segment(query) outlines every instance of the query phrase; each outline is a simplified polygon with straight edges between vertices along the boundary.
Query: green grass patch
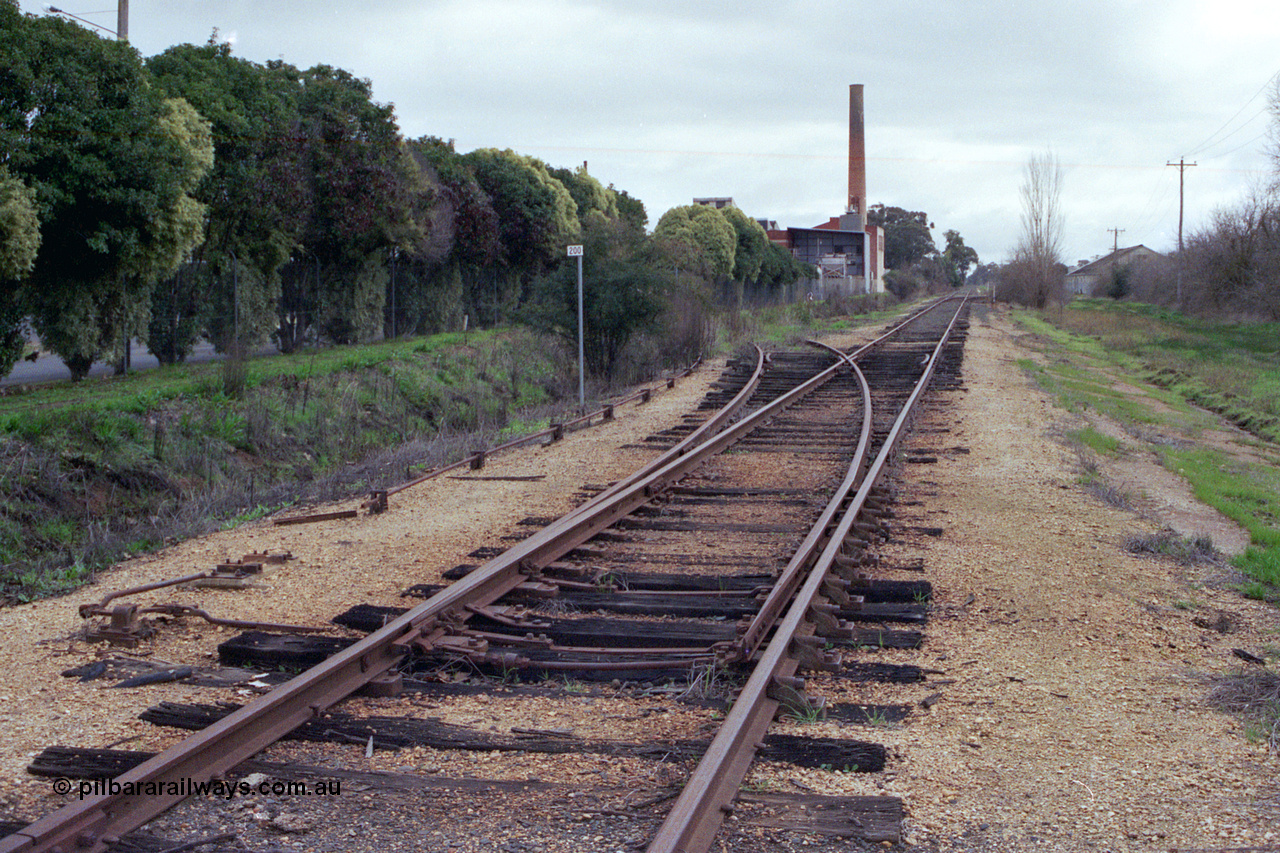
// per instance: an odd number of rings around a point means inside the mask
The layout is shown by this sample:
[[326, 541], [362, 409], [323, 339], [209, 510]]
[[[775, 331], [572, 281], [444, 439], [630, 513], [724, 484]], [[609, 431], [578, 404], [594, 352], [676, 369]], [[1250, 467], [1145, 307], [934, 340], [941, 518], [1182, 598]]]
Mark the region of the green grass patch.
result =
[[[1236, 559], [1235, 564], [1242, 571], [1260, 583], [1269, 585], [1276, 590], [1280, 590], [1280, 549], [1274, 548], [1267, 549], [1255, 547], [1249, 547], [1246, 552]], [[1264, 598], [1266, 595], [1256, 595], [1252, 597]]]
[[1214, 507], [1246, 529], [1255, 545], [1271, 548], [1280, 548], [1280, 528], [1276, 525], [1280, 517], [1280, 473], [1268, 467], [1249, 464], [1235, 460], [1218, 451], [1204, 448], [1188, 449], [1162, 448], [1164, 465], [1188, 480], [1197, 499]]
[[551, 417], [544, 417], [533, 419], [514, 419], [505, 427], [499, 431], [499, 439], [504, 442], [512, 440], [524, 435], [529, 435], [550, 428], [551, 422]]
[[1163, 449], [1165, 466], [1188, 479], [1197, 499], [1214, 507], [1246, 529], [1253, 543], [1244, 553], [1233, 560], [1233, 565], [1252, 580], [1241, 589], [1248, 597], [1280, 603], [1280, 472], [1270, 467], [1236, 461], [1217, 451], [1206, 449], [1185, 450]]
[[0, 398], [0, 597], [21, 601], [63, 591], [94, 570], [176, 539], [249, 521], [303, 496], [322, 501], [367, 489], [374, 478], [385, 485], [430, 454], [461, 453], [434, 441], [444, 434], [481, 432], [484, 441], [527, 411], [551, 406], [569, 386], [559, 347], [519, 328], [460, 335], [453, 334], [307, 352], [235, 363], [235, 382], [224, 381], [227, 363], [164, 368], [119, 378], [58, 384]]
[[[1280, 441], [1280, 347], [1280, 323], [1227, 323], [1209, 322], [1153, 306], [1107, 300], [1076, 300], [1060, 311], [1051, 311], [1027, 324], [1042, 334], [1044, 325], [1091, 340], [1106, 351], [1140, 366], [1148, 379], [1169, 390], [1177, 398], [1215, 411], [1255, 434], [1272, 441]], [[1170, 398], [1157, 397], [1168, 404]]]
[[276, 508], [263, 505], [257, 505], [243, 512], [237, 514], [225, 520], [221, 525], [221, 529], [226, 530], [232, 529], [242, 524], [264, 517], [272, 512]]
[[1116, 456], [1120, 454], [1123, 444], [1117, 439], [1102, 433], [1092, 426], [1087, 426], [1082, 429], [1068, 433], [1069, 438], [1103, 456]]
[[[1267, 442], [1280, 442], [1280, 324], [1236, 324], [1208, 322], [1152, 306], [1103, 300], [1077, 300], [1062, 308], [1040, 313], [1016, 312], [1014, 319], [1043, 342], [1048, 355], [1065, 357], [1069, 362], [1030, 372], [1062, 407], [1074, 411], [1089, 408], [1128, 424], [1166, 424], [1190, 436], [1217, 423], [1196, 406], [1215, 411]], [[1247, 595], [1280, 603], [1280, 472], [1273, 466], [1243, 462], [1215, 450], [1159, 447], [1165, 466], [1187, 479], [1197, 499], [1217, 509], [1249, 531], [1252, 545], [1232, 563], [1251, 579], [1241, 590]], [[1104, 456], [1114, 452], [1087, 429], [1072, 434], [1070, 438]], [[1130, 381], [1141, 396], [1124, 394], [1107, 383], [1120, 378]], [[1263, 454], [1275, 458], [1275, 444], [1264, 443]]]
[[1032, 359], [1028, 358], [1019, 358], [1015, 362], [1019, 368], [1029, 375], [1036, 376], [1044, 372], [1044, 368]]
[[92, 579], [93, 570], [82, 563], [78, 561], [69, 565], [51, 570], [30, 570], [17, 575], [8, 596], [20, 604], [55, 595], [60, 595], [71, 591]]

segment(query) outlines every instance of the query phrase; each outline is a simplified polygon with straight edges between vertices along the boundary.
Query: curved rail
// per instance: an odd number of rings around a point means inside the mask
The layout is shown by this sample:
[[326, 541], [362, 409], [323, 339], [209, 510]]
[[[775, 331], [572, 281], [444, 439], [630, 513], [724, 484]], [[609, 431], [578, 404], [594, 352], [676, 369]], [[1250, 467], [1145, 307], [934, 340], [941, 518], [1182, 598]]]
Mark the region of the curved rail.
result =
[[799, 638], [814, 634], [813, 613], [829, 571], [871, 491], [881, 477], [917, 400], [923, 393], [967, 301], [966, 296], [934, 350], [919, 381], [903, 407], [849, 505], [783, 618], [712, 742], [647, 849], [647, 853], [698, 853], [709, 849], [731, 803], [780, 704], [770, 695], [770, 687], [777, 684], [797, 690], [797, 681], [792, 679], [799, 665], [792, 648]]
[[[182, 780], [204, 781], [227, 771], [369, 683], [384, 676], [416, 649], [429, 650], [468, 617], [468, 607], [485, 606], [523, 584], [537, 584], [542, 569], [649, 501], [654, 494], [831, 379], [848, 361], [842, 359], [767, 405], [726, 426], [738, 411], [723, 412], [693, 435], [634, 474], [533, 535], [380, 629], [267, 694], [117, 778], [123, 787], [168, 792], [147, 797], [103, 794], [70, 804], [0, 841], [0, 853], [70, 850], [98, 852], [185, 798], [176, 792], [189, 789]], [[853, 358], [932, 310], [933, 305], [902, 321], [885, 335], [854, 353]], [[755, 387], [740, 393], [726, 409], [743, 406]], [[757, 358], [757, 381], [763, 354]]]
[[570, 512], [566, 517], [582, 514], [610, 498], [648, 474], [656, 471], [686, 454], [701, 441], [724, 427], [737, 415], [757, 389], [764, 374], [765, 353], [758, 345], [754, 345], [757, 357], [756, 365], [751, 376], [740, 391], [714, 415], [678, 443], [631, 474], [620, 480]]
[[772, 588], [758, 611], [736, 640], [722, 653], [726, 662], [749, 660], [755, 653], [767, 634], [773, 627], [804, 578], [804, 571], [812, 562], [827, 537], [826, 533], [848, 495], [861, 479], [866, 463], [872, 432], [872, 409], [870, 391], [865, 376], [852, 357], [834, 348], [827, 347], [850, 367], [860, 387], [863, 403], [863, 416], [859, 441], [847, 474]]

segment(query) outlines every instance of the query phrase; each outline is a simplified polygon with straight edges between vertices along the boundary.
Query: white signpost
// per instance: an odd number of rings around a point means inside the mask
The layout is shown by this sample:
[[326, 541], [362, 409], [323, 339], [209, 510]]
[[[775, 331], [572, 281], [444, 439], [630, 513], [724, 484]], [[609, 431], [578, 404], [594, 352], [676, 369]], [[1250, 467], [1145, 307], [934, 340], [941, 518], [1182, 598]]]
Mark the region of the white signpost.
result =
[[577, 257], [577, 290], [578, 312], [578, 350], [579, 372], [579, 409], [585, 411], [585, 375], [584, 352], [584, 311], [583, 288], [583, 245], [571, 245], [566, 248], [568, 257]]

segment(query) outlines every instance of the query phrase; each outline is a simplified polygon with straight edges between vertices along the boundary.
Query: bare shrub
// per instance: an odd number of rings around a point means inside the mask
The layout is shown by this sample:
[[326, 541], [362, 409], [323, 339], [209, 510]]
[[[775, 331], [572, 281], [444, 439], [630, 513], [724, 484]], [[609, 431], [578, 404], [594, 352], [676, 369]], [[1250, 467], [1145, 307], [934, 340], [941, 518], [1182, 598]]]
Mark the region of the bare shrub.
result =
[[1176, 300], [1176, 264], [1174, 259], [1161, 254], [1157, 257], [1142, 257], [1129, 265], [1127, 283], [1128, 291], [1124, 298], [1132, 301], [1165, 306], [1172, 305]]
[[1182, 259], [1184, 266], [1184, 299], [1211, 304], [1219, 311], [1269, 321], [1280, 321], [1280, 190], [1274, 187], [1256, 190], [1234, 207], [1217, 209], [1214, 213], [1209, 225], [1189, 235]]
[[1205, 700], [1217, 709], [1246, 716], [1250, 721], [1258, 737], [1266, 742], [1271, 750], [1280, 749], [1280, 675], [1264, 667], [1251, 667], [1232, 674], [1213, 676], [1210, 680], [1213, 685]]
[[1083, 478], [1081, 485], [1085, 491], [1107, 504], [1116, 508], [1130, 511], [1134, 509], [1131, 493], [1124, 489], [1113, 484], [1100, 476]]
[[1214, 546], [1210, 537], [1204, 535], [1189, 539], [1170, 531], [1162, 531], [1157, 533], [1130, 537], [1126, 540], [1125, 548], [1129, 553], [1170, 558], [1183, 565], [1204, 564], [1219, 564], [1223, 562], [1222, 555]]

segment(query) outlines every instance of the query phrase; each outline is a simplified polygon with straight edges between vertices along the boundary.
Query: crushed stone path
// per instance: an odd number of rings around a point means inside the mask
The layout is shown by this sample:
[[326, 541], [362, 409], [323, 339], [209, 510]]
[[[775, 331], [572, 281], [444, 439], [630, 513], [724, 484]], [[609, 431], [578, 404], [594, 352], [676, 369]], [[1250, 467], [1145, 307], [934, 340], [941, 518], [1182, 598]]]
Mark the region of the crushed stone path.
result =
[[[998, 310], [975, 309], [963, 368], [967, 391], [948, 411], [949, 440], [971, 449], [910, 474], [905, 491], [925, 500], [928, 516], [947, 530], [924, 557], [936, 598], [923, 664], [943, 671], [942, 699], [912, 719], [897, 742], [900, 773], [886, 789], [907, 799], [912, 843], [945, 850], [1039, 851], [1220, 849], [1280, 843], [1280, 761], [1261, 744], [1248, 742], [1241, 721], [1205, 706], [1202, 674], [1236, 669], [1232, 647], [1259, 648], [1280, 634], [1280, 612], [1221, 586], [1205, 585], [1195, 569], [1130, 555], [1122, 547], [1127, 535], [1157, 531], [1160, 522], [1105, 505], [1077, 487], [1077, 457], [1054, 437], [1064, 416], [1018, 367], [1017, 330]], [[1198, 626], [1195, 620], [1219, 611], [1232, 615], [1230, 634]]]

